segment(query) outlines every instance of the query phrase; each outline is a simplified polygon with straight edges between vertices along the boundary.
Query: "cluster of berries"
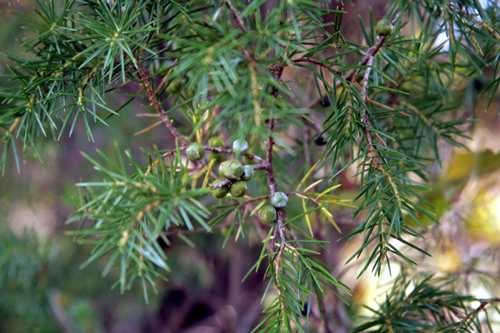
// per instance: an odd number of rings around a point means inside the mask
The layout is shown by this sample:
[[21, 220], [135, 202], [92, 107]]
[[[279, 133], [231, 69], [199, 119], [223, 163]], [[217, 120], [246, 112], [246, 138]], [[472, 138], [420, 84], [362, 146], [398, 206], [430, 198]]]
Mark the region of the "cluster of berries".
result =
[[[228, 185], [212, 188], [211, 192], [214, 197], [219, 199], [223, 198], [229, 193], [235, 197], [243, 197], [247, 191], [247, 182], [251, 180], [254, 174], [254, 170], [252, 166], [253, 160], [244, 155], [243, 160], [244, 165], [237, 159], [228, 160], [221, 163], [218, 171], [220, 176], [230, 181]], [[283, 208], [287, 205], [288, 199], [287, 195], [282, 192], [277, 192], [270, 197], [271, 205], [265, 205], [258, 211], [259, 219], [264, 223], [272, 223], [276, 221], [277, 217], [277, 213], [276, 208]], [[189, 160], [198, 161], [204, 158], [205, 154], [205, 148], [198, 142], [190, 144], [186, 151]], [[240, 154], [249, 148], [248, 143], [242, 140], [237, 140], [233, 142], [233, 153]], [[220, 148], [224, 148], [224, 143], [222, 139], [218, 137], [211, 137], [208, 143], [208, 147]], [[221, 152], [210, 150], [206, 160], [209, 162], [215, 158], [217, 164], [222, 161]], [[210, 185], [213, 186], [222, 183], [228, 183], [220, 180], [216, 180]]]
[[[251, 165], [243, 165], [238, 159], [231, 159], [221, 163], [219, 167], [219, 175], [231, 181], [229, 185], [215, 188], [212, 189], [212, 195], [217, 198], [220, 199], [224, 197], [229, 193], [235, 197], [242, 197], [246, 194], [247, 188], [246, 182], [252, 179], [254, 174], [254, 170]], [[197, 161], [201, 160], [205, 155], [205, 149], [201, 144], [196, 142], [191, 144], [186, 150], [186, 154], [190, 160]], [[241, 140], [236, 140], [233, 144], [233, 152], [238, 154], [243, 152], [248, 149], [248, 142]], [[219, 148], [224, 148], [224, 143], [222, 139], [218, 137], [211, 137], [208, 143], [208, 147]], [[215, 159], [218, 164], [222, 159], [220, 151], [210, 150], [206, 160], [209, 162], [214, 159]], [[244, 162], [252, 163], [252, 159], [244, 158]], [[215, 185], [222, 182], [216, 179], [211, 185]]]

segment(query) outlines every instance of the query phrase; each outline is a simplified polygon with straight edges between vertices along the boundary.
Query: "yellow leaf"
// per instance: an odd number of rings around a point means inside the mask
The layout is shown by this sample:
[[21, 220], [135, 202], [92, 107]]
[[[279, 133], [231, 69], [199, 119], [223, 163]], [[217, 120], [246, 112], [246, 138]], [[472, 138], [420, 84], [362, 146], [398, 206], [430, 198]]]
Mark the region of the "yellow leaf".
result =
[[342, 206], [353, 208], [358, 208], [357, 206], [347, 203], [344, 201], [334, 201], [328, 200], [330, 201], [321, 201], [321, 204], [333, 204], [337, 205]]
[[340, 233], [341, 233], [341, 231], [338, 226], [333, 219], [333, 215], [329, 212], [325, 209], [327, 208], [322, 207], [321, 209], [332, 224], [336, 230]]
[[[185, 183], [188, 179], [188, 172], [189, 160], [190, 162], [189, 158], [186, 158], [186, 162], [183, 178], [183, 182]], [[186, 190], [185, 186], [181, 191], [182, 192], [184, 192]]]
[[[310, 220], [308, 216], [308, 214], [306, 214], [305, 217], [308, 228], [312, 237], [313, 237], [313, 232], [311, 226]], [[305, 200], [303, 198], [302, 203], [304, 211], [305, 212], [307, 211], [306, 206]]]
[[250, 214], [250, 216], [252, 216], [264, 205], [266, 201], [264, 201], [264, 200], [260, 202], [254, 209]]
[[323, 179], [322, 179], [320, 180], [319, 180], [309, 185], [304, 191], [305, 192], [306, 192], [317, 185], [323, 181]]
[[315, 163], [317, 164], [314, 164], [304, 177], [301, 181], [296, 190], [297, 191], [301, 188], [307, 179], [312, 173], [313, 171], [316, 167], [319, 162]]
[[339, 184], [334, 186], [333, 186], [322, 192], [317, 198], [318, 199], [322, 196], [331, 191], [341, 186], [341, 184]]
[[212, 159], [208, 165], [207, 167], [208, 167], [207, 173], [203, 182], [202, 186], [204, 189], [207, 185], [209, 181], [211, 172], [212, 172], [214, 164], [215, 164], [215, 159]]
[[305, 193], [308, 195], [312, 197], [317, 197], [316, 199], [323, 197], [323, 199], [337, 200], [341, 200], [341, 197], [330, 195], [324, 194], [324, 195], [316, 193]]

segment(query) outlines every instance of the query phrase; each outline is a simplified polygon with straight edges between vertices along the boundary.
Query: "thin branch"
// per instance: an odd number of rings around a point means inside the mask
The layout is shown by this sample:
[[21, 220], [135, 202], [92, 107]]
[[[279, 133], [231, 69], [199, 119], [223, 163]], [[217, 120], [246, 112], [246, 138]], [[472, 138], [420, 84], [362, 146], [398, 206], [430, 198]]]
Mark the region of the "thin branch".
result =
[[230, 186], [233, 182], [234, 181], [230, 179], [226, 179], [222, 181], [219, 181], [221, 182], [215, 184], [211, 186], [210, 187], [210, 188], [215, 189], [220, 188], [226, 186]]
[[371, 66], [375, 57], [371, 56], [366, 63], [368, 67], [366, 70], [363, 82], [363, 86], [361, 94], [362, 102], [362, 122], [364, 126], [364, 130], [369, 146], [370, 155], [371, 155], [373, 163], [375, 169], [379, 169], [378, 164], [378, 160], [377, 156], [375, 152], [373, 141], [372, 142], [370, 127], [368, 121], [368, 114], [365, 106], [367, 101], [367, 93], [369, 76], [371, 71]]
[[[273, 151], [274, 141], [272, 137], [272, 134], [274, 130], [275, 120], [271, 117], [268, 121], [268, 134], [266, 146], [266, 161], [270, 167], [266, 171], [266, 175], [268, 182], [268, 187], [269, 185], [271, 195], [275, 194], [277, 190], [277, 185], [274, 173], [273, 166]], [[278, 83], [281, 79], [284, 67], [281, 65], [273, 65], [271, 69], [274, 71], [275, 78]], [[277, 99], [279, 95], [279, 89], [273, 86], [271, 94]]]
[[[377, 42], [374, 46], [370, 47], [361, 60], [356, 66], [367, 66], [364, 77], [361, 95], [362, 99], [362, 122], [364, 126], [364, 130], [369, 146], [369, 151], [372, 158], [374, 168], [379, 170], [378, 162], [378, 158], [375, 152], [375, 150], [368, 121], [369, 116], [366, 110], [367, 96], [368, 82], [371, 69], [376, 53], [378, 52], [387, 38], [387, 36], [381, 36]], [[344, 76], [344, 79], [349, 80], [359, 72], [359, 69], [353, 69]], [[398, 13], [391, 23], [394, 24], [400, 15]]]
[[237, 11], [232, 4], [230, 0], [226, 0], [226, 5], [229, 9], [236, 20], [241, 29], [246, 33], [248, 33], [248, 30], [241, 19], [238, 12]]
[[481, 311], [485, 309], [485, 308], [488, 304], [496, 302], [500, 302], [500, 298], [493, 298], [489, 299], [485, 299], [481, 300], [481, 302], [480, 306], [473, 311], [471, 312], [465, 317], [461, 320], [459, 327], [461, 327], [467, 324], [471, 317], [476, 315], [477, 314]]
[[281, 289], [279, 286], [279, 278], [280, 262], [285, 246], [288, 245], [285, 238], [284, 234], [284, 230], [283, 221], [279, 219], [277, 223], [278, 224], [278, 228], [281, 240], [280, 251], [279, 249], [278, 255], [276, 259], [276, 268], [275, 272], [276, 276], [277, 286], [278, 293], [281, 294]]
[[162, 120], [170, 131], [182, 145], [188, 145], [188, 141], [183, 138], [182, 136], [171, 122], [169, 118], [158, 101], [150, 84], [148, 78], [139, 62], [137, 62], [137, 67], [139, 75], [142, 81], [142, 85], [144, 89], [148, 95], [151, 102], [155, 108], [159, 115]]
[[134, 136], [136, 136], [142, 134], [151, 130], [162, 124], [162, 121], [160, 121], [153, 124], [154, 125], [149, 126], [146, 128], [135, 133], [134, 132]]
[[[364, 57], [360, 60], [356, 66], [356, 67], [368, 65], [368, 61], [376, 55], [379, 50], [380, 50], [387, 38], [387, 36], [380, 36], [376, 44], [368, 49], [368, 50], [364, 55]], [[356, 76], [359, 71], [359, 67], [354, 69], [350, 70], [347, 74], [343, 76], [344, 80], [348, 80], [350, 81]], [[397, 14], [393, 20], [390, 22], [394, 25], [397, 20], [400, 14]], [[343, 82], [339, 80], [337, 83], [337, 87], [339, 87], [342, 83]]]
[[8, 130], [4, 134], [6, 137], [11, 135], [15, 129], [21, 122], [22, 117], [17, 117], [14, 122]]
[[[273, 151], [274, 141], [272, 137], [272, 134], [274, 130], [275, 120], [271, 117], [268, 121], [268, 136], [266, 146], [266, 159], [268, 166], [266, 173], [267, 180], [271, 196], [277, 192], [277, 185], [273, 167]], [[281, 257], [285, 246], [287, 246], [285, 235], [285, 229], [283, 223], [287, 218], [285, 210], [281, 208], [277, 208], [277, 230], [279, 233], [281, 240], [281, 245], [276, 261], [276, 286], [279, 294], [281, 294], [281, 290], [279, 286], [279, 273]], [[273, 65], [270, 69], [274, 72], [274, 76], [277, 82], [280, 82], [284, 67], [283, 65]], [[277, 87], [273, 86], [271, 94], [277, 99], [279, 95], [279, 90]], [[274, 239], [273, 246], [274, 247], [275, 237]]]

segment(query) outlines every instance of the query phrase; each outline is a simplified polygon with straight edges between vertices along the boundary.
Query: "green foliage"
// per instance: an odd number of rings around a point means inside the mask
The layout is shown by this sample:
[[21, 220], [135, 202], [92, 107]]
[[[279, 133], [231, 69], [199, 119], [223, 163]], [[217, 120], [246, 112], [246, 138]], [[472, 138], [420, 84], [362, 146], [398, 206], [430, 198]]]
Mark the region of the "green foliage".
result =
[[[130, 288], [133, 281], [137, 278], [141, 279], [147, 301], [146, 282], [155, 286], [154, 277], [162, 276], [162, 272], [168, 272], [170, 268], [166, 262], [166, 256], [156, 240], [162, 239], [168, 244], [170, 243], [163, 233], [173, 224], [193, 230], [193, 222], [199, 224], [208, 230], [209, 227], [205, 221], [210, 215], [208, 210], [194, 198], [210, 191], [206, 189], [185, 190], [187, 183], [180, 175], [186, 174], [184, 166], [172, 162], [169, 171], [162, 165], [151, 165], [147, 168], [141, 168], [127, 150], [126, 155], [134, 172], [129, 174], [122, 155], [118, 152], [120, 164], [115, 164], [101, 152], [97, 151], [108, 164], [109, 168], [86, 156], [86, 157], [105, 178], [103, 182], [81, 183], [77, 184], [82, 190], [77, 204], [79, 208], [68, 222], [81, 221], [79, 229], [69, 233], [76, 235], [80, 244], [96, 244], [92, 256], [81, 266], [85, 266], [106, 254], [111, 253], [109, 262], [104, 270], [103, 276], [115, 265], [120, 267], [120, 286], [122, 291], [126, 288]], [[96, 186], [106, 188], [106, 191], [96, 193], [91, 189]], [[91, 226], [83, 225], [89, 217], [93, 221]], [[180, 171], [174, 171], [179, 167]]]
[[[362, 222], [343, 238], [362, 240], [348, 262], [368, 252], [360, 276], [370, 267], [377, 275], [393, 259], [416, 265], [408, 250], [429, 254], [412, 242], [422, 238], [422, 217], [436, 221], [432, 205], [420, 194], [428, 188], [417, 180], [428, 181], [431, 162], [440, 163], [439, 141], [461, 148], [468, 137], [466, 125], [474, 119], [456, 119], [457, 111], [463, 103], [454, 93], [486, 71], [491, 79], [481, 94], [489, 94], [488, 108], [500, 85], [498, 74], [499, 37], [497, 31], [500, 9], [492, 2], [486, 11], [477, 1], [392, 1], [387, 4], [384, 19], [394, 25], [391, 33], [377, 37], [372, 14], [368, 24], [360, 19], [359, 31], [364, 40], [359, 44], [345, 38], [340, 28], [345, 10], [332, 9], [327, 1], [278, 1], [264, 14], [264, 1], [225, 1], [226, 7], [201, 0], [118, 0], [114, 1], [68, 0], [61, 2], [38, 0], [38, 19], [22, 17], [36, 33], [23, 43], [31, 60], [7, 56], [15, 65], [9, 67], [11, 85], [1, 88], [0, 125], [3, 130], [4, 151], [0, 164], [4, 172], [10, 150], [19, 169], [17, 144], [21, 144], [24, 158], [30, 149], [37, 156], [41, 135], [59, 140], [67, 131], [70, 136], [82, 121], [89, 140], [94, 140], [92, 129], [125, 114], [126, 106], [135, 99], [147, 101], [176, 139], [146, 155], [145, 165], [126, 150], [124, 159], [118, 147], [116, 159], [98, 151], [103, 163], [84, 155], [103, 179], [79, 183], [77, 209], [68, 222], [79, 223], [70, 233], [80, 243], [96, 246], [83, 267], [105, 256], [104, 276], [116, 267], [122, 292], [139, 279], [147, 301], [149, 285], [154, 289], [158, 278], [167, 278], [170, 268], [160, 241], [170, 245], [169, 236], [180, 238], [190, 245], [195, 245], [181, 232], [213, 231], [224, 219], [229, 230], [223, 246], [235, 232], [243, 237], [250, 229], [261, 231], [263, 248], [254, 270], [264, 265], [268, 286], [264, 294], [275, 296], [266, 306], [266, 315], [254, 331], [273, 332], [303, 331], [310, 313], [306, 304], [316, 304], [323, 318], [322, 302], [328, 291], [341, 298], [351, 292], [317, 256], [327, 251], [324, 240], [315, 238], [312, 226], [328, 221], [340, 232], [331, 212], [335, 206], [352, 206], [350, 201], [331, 194], [338, 186], [338, 174], [353, 169], [360, 182], [352, 217]], [[357, 330], [375, 329], [382, 331], [416, 331], [438, 326], [447, 329], [456, 324], [443, 315], [443, 310], [463, 319], [469, 310], [462, 303], [472, 300], [440, 288], [431, 277], [411, 281], [415, 286], [407, 299], [409, 282], [403, 275], [374, 314], [378, 317]], [[200, 145], [214, 134], [228, 142], [248, 140], [254, 176], [248, 183], [248, 195], [244, 198], [231, 187], [231, 196], [217, 206], [210, 197], [209, 178], [215, 178], [213, 158], [207, 166], [202, 160], [206, 150], [234, 155], [221, 165], [220, 175], [236, 180], [243, 174], [239, 149], [224, 148], [222, 142]], [[253, 219], [256, 212], [279, 191], [302, 200], [302, 211], [289, 216], [291, 205], [276, 204], [277, 222], [266, 226]], [[299, 71], [310, 70], [316, 103], [302, 108], [297, 97], [304, 86]], [[332, 101], [319, 120], [312, 110], [326, 94]], [[182, 154], [195, 141], [197, 163], [188, 164]], [[129, 99], [116, 109], [110, 105], [110, 95], [126, 95]], [[285, 67], [295, 69], [298, 82], [282, 81]], [[323, 152], [308, 147], [321, 134], [326, 140]], [[72, 309], [72, 316], [91, 318], [83, 304]], [[435, 42], [444, 31], [448, 34], [449, 48]], [[319, 134], [291, 137], [290, 132], [309, 132], [313, 126]], [[466, 326], [473, 322], [481, 330], [479, 319], [465, 317]], [[334, 17], [333, 24], [323, 22], [326, 15]], [[298, 168], [289, 174], [290, 164]]]
[[[3, 229], [0, 245], [0, 288], [9, 293], [3, 292], [0, 297], [0, 313], [4, 313], [3, 317], [11, 313], [20, 318], [29, 313], [29, 317], [25, 318], [23, 326], [27, 328], [43, 324], [55, 325], [48, 320], [49, 314], [44, 306], [47, 302], [46, 293], [50, 285], [51, 278], [50, 273], [59, 271], [60, 267], [57, 262], [55, 253], [50, 247], [48, 242], [42, 242], [31, 232], [26, 232], [23, 238], [18, 239], [12, 232]], [[9, 322], [0, 324], [6, 328]]]
[[[462, 296], [453, 291], [451, 285], [453, 281], [446, 278], [438, 278], [432, 275], [418, 275], [410, 277], [403, 273], [398, 276], [393, 286], [380, 303], [380, 309], [370, 309], [373, 313], [373, 317], [366, 323], [355, 328], [352, 333], [367, 331], [371, 328], [370, 332], [422, 332], [428, 330], [443, 332], [474, 332], [481, 331], [481, 322], [479, 318], [480, 313], [492, 300], [479, 300], [470, 296]], [[476, 302], [481, 301], [477, 309], [471, 308], [471, 304]], [[487, 317], [489, 313], [485, 312]]]
[[[36, 236], [34, 230], [25, 230], [22, 235], [15, 235], [7, 228], [2, 227], [0, 235], [0, 287], [2, 291], [0, 298], [0, 315], [2, 319], [0, 326], [1, 331], [16, 332], [23, 332], [35, 330], [39, 332], [57, 332], [60, 328], [54, 314], [67, 319], [68, 328], [75, 332], [101, 332], [102, 329], [96, 309], [91, 306], [87, 298], [96, 293], [102, 292], [101, 285], [108, 285], [105, 281], [96, 277], [96, 271], [92, 270], [86, 273], [72, 267], [70, 263], [75, 259], [69, 247], [63, 243], [54, 246], [54, 239], [40, 239]], [[63, 303], [68, 306], [68, 312], [65, 311]]]

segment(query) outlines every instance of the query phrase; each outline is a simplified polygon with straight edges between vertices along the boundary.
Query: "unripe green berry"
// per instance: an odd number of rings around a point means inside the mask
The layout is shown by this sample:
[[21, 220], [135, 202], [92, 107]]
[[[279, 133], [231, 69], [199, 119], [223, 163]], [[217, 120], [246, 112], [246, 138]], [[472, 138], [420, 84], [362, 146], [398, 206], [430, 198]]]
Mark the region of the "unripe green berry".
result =
[[219, 168], [219, 174], [223, 177], [234, 180], [240, 178], [243, 173], [243, 165], [238, 160], [234, 159], [233, 160], [229, 160], [222, 163], [221, 164]]
[[222, 157], [220, 153], [212, 151], [209, 151], [206, 158], [208, 163], [212, 162], [211, 161], [211, 160], [215, 159], [215, 163], [220, 163], [222, 161]]
[[203, 146], [200, 143], [197, 142], [193, 143], [186, 149], [186, 153], [189, 159], [193, 161], [198, 161], [202, 159], [204, 157], [205, 153]]
[[[211, 147], [224, 148], [224, 144], [223, 140], [219, 137], [213, 137], [209, 139], [208, 146]], [[219, 154], [219, 152], [215, 151], [212, 152]]]
[[250, 165], [256, 164], [256, 161], [253, 159], [248, 158], [247, 156], [243, 156], [242, 160], [243, 162], [243, 164]]
[[260, 209], [258, 214], [260, 221], [267, 224], [276, 221], [277, 215], [276, 209], [273, 206], [269, 205], [265, 205]]
[[247, 190], [247, 186], [246, 182], [242, 181], [236, 181], [231, 185], [230, 190], [231, 195], [235, 197], [242, 197], [246, 194]]
[[393, 29], [393, 25], [392, 24], [389, 20], [385, 19], [382, 19], [377, 23], [376, 28], [375, 28], [378, 35], [383, 36], [388, 36], [392, 33]]
[[248, 143], [244, 140], [235, 140], [233, 143], [232, 148], [233, 146], [233, 151], [235, 154], [239, 154], [247, 150], [249, 147]]
[[[229, 188], [226, 186], [222, 186], [224, 187], [214, 188], [211, 189], [211, 194], [216, 198], [220, 199], [225, 197], [229, 191]], [[214, 180], [216, 181], [212, 182], [211, 186], [215, 185], [218, 183], [223, 182], [220, 180]]]
[[277, 208], [285, 208], [288, 202], [288, 198], [286, 194], [282, 192], [276, 192], [275, 194], [271, 196], [270, 200], [272, 205]]
[[243, 173], [241, 177], [242, 180], [247, 181], [251, 180], [254, 174], [254, 169], [249, 165], [244, 165], [243, 168]]

